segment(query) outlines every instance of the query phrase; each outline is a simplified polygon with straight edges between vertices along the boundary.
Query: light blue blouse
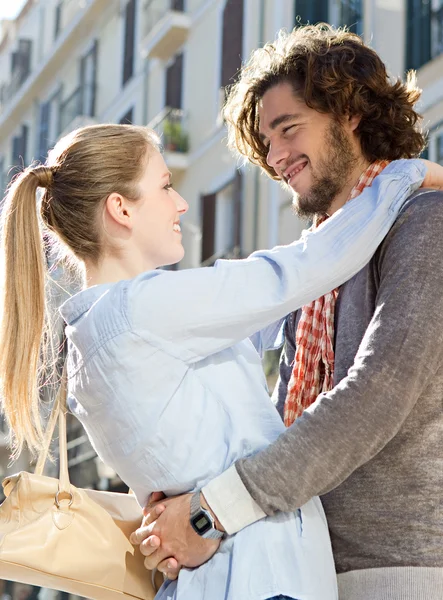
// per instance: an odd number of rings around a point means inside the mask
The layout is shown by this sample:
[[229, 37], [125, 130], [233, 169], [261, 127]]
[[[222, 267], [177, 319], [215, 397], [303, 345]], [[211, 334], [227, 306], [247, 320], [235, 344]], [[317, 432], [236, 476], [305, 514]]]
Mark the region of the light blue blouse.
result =
[[[142, 506], [151, 492], [159, 490], [171, 495], [200, 488], [240, 458], [263, 449], [285, 429], [269, 397], [261, 364], [261, 351], [277, 344], [285, 315], [343, 283], [365, 265], [389, 229], [407, 196], [420, 186], [426, 169], [420, 161], [398, 161], [388, 166], [358, 198], [349, 202], [315, 232], [306, 234], [294, 244], [254, 253], [247, 260], [218, 261], [214, 267], [173, 272], [158, 270], [141, 274], [133, 279], [89, 288], [72, 297], [61, 308], [68, 338], [69, 407], [84, 426], [97, 453], [133, 489]], [[320, 501], [315, 497], [294, 514], [275, 514], [227, 538], [213, 558], [198, 569], [183, 569], [177, 582], [168, 582], [157, 595], [160, 600], [258, 600], [280, 595], [307, 600], [332, 600], [337, 598], [335, 572], [326, 523]]]

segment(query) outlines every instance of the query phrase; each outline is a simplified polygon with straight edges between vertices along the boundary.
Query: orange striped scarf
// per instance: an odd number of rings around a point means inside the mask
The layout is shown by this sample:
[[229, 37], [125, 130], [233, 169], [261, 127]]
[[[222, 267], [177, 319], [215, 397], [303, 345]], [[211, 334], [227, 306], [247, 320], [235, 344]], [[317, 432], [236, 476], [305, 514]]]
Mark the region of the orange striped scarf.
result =
[[[305, 409], [313, 403], [321, 392], [327, 392], [333, 388], [334, 366], [334, 320], [335, 306], [338, 293], [338, 287], [303, 308], [296, 332], [296, 352], [284, 407], [284, 423], [288, 427], [300, 416]], [[348, 200], [357, 197], [365, 187], [371, 186], [374, 179], [387, 165], [389, 161], [374, 161], [361, 176], [352, 191]], [[314, 228], [318, 227], [327, 217], [321, 217], [315, 221]]]

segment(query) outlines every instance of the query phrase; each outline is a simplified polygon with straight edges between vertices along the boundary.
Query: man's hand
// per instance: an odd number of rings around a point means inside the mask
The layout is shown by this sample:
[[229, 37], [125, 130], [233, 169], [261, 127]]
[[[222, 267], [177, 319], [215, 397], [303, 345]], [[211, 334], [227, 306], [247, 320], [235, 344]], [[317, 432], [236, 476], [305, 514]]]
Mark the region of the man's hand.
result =
[[420, 159], [426, 164], [427, 170], [423, 183], [421, 187], [428, 188], [438, 189], [443, 190], [443, 166], [425, 159]]
[[132, 534], [130, 540], [134, 544], [140, 544], [140, 550], [145, 557], [145, 565], [148, 570], [156, 568], [167, 575], [171, 579], [176, 579], [181, 566], [196, 567], [210, 559], [219, 547], [220, 541], [202, 538], [192, 528], [190, 524], [190, 507], [191, 493], [181, 496], [164, 500], [145, 511], [145, 516], [141, 527]]

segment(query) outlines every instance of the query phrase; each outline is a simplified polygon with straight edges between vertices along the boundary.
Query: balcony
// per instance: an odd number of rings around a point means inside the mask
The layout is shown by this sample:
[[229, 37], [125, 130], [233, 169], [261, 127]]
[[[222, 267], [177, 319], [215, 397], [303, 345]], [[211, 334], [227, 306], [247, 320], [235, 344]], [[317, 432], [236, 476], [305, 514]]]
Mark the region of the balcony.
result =
[[142, 52], [146, 57], [167, 60], [174, 56], [187, 39], [191, 24], [191, 20], [189, 15], [185, 14], [183, 8], [183, 0], [151, 0], [145, 5], [143, 18], [145, 23], [142, 45]]
[[95, 90], [95, 86], [90, 85], [86, 86], [79, 86], [67, 99], [62, 102], [60, 109], [60, 138], [68, 133], [80, 127], [97, 123], [96, 119], [92, 116]]
[[109, 5], [109, 0], [82, 0], [82, 2], [65, 2], [71, 6], [76, 7], [75, 11], [61, 28], [54, 43], [50, 45], [48, 52], [39, 60], [35, 67], [21, 84], [13, 96], [5, 92], [8, 101], [0, 104], [0, 136], [4, 138], [10, 135], [16, 125], [23, 117], [23, 113], [34, 100], [47, 93], [48, 82], [59, 69], [63, 69], [65, 63], [75, 54], [80, 39], [86, 39], [96, 26], [97, 19]]
[[189, 165], [189, 137], [186, 125], [186, 117], [183, 110], [166, 107], [148, 124], [149, 128], [153, 129], [160, 135], [164, 151], [165, 160], [169, 168], [174, 172], [181, 172], [187, 169]]
[[10, 81], [3, 84], [0, 88], [0, 112], [7, 105], [20, 89], [31, 73], [31, 54], [32, 44], [31, 40], [20, 39], [19, 41], [18, 50], [12, 53], [12, 71]]

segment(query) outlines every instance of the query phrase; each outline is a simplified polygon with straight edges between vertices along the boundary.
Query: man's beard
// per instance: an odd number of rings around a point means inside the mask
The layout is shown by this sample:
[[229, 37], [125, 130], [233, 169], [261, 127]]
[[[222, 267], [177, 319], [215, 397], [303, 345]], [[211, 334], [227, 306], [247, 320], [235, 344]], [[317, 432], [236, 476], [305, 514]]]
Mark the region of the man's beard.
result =
[[325, 153], [325, 158], [320, 158], [316, 172], [312, 172], [312, 186], [306, 194], [295, 194], [293, 206], [297, 215], [303, 218], [311, 218], [316, 215], [327, 214], [336, 196], [341, 192], [358, 161], [357, 157], [354, 152], [350, 141], [340, 123], [333, 120], [324, 138], [324, 147], [328, 149]]

